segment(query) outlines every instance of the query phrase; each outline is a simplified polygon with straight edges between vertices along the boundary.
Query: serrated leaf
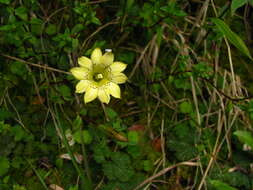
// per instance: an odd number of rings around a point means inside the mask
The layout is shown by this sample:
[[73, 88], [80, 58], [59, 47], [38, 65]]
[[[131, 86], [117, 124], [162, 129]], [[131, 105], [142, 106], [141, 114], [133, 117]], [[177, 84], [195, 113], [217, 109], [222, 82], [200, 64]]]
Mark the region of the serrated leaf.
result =
[[187, 143], [181, 140], [182, 141], [175, 140], [172, 140], [168, 141], [168, 146], [170, 150], [175, 151], [175, 155], [177, 159], [182, 161], [191, 159], [197, 156], [198, 155], [198, 151], [194, 145], [190, 144]]
[[136, 159], [141, 156], [142, 152], [140, 151], [142, 151], [140, 146], [128, 146], [127, 149], [128, 154], [130, 155], [135, 159]]
[[134, 174], [134, 171], [132, 167], [131, 166], [131, 162], [129, 156], [126, 154], [117, 152], [113, 152], [111, 156], [112, 161], [110, 162], [106, 162], [103, 166], [103, 170], [106, 176], [111, 180], [118, 180], [124, 182], [128, 181]]
[[135, 173], [129, 181], [125, 182], [120, 182], [117, 180], [112, 180], [102, 186], [101, 190], [132, 190], [139, 184], [143, 181], [145, 180], [146, 176], [144, 174], [140, 173]]
[[247, 131], [243, 131], [237, 130], [239, 131], [235, 131], [234, 134], [235, 135], [238, 137], [241, 142], [246, 144], [249, 145], [253, 150], [253, 137], [251, 133]]
[[231, 12], [233, 15], [235, 11], [239, 8], [246, 4], [248, 1], [249, 0], [233, 0], [231, 4]]
[[212, 18], [211, 21], [216, 25], [219, 30], [234, 46], [245, 55], [251, 59], [252, 60], [253, 60], [249, 51], [247, 47], [243, 41], [237, 34], [233, 32], [225, 22], [217, 18]]
[[[238, 188], [242, 188], [244, 187], [246, 189], [250, 189], [251, 185], [250, 179], [247, 175], [247, 174], [242, 173], [239, 171], [232, 171], [234, 172], [229, 172], [224, 174], [223, 176], [222, 173], [219, 179], [225, 182], [227, 182], [230, 184], [228, 185], [234, 186]], [[245, 167], [242, 165], [240, 165], [240, 167]]]
[[210, 182], [216, 189], [217, 190], [238, 190], [235, 188], [230, 186], [225, 183], [222, 182], [218, 180], [210, 180]]
[[106, 145], [102, 143], [102, 144], [95, 145], [94, 149], [93, 147], [94, 152], [94, 156], [93, 154], [95, 160], [97, 161], [95, 162], [101, 163], [106, 161], [105, 159], [111, 154], [110, 150]]

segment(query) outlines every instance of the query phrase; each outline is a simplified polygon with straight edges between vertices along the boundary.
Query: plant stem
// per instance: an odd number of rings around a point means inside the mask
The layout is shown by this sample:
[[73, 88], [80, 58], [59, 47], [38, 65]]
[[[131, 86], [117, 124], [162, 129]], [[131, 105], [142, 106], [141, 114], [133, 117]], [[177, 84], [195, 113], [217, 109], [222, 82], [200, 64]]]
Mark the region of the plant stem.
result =
[[88, 179], [92, 184], [92, 181], [90, 173], [89, 165], [88, 163], [86, 150], [85, 145], [83, 141], [82, 126], [80, 129], [81, 137], [81, 139], [82, 145], [81, 145], [83, 157], [84, 165], [86, 173]]
[[28, 159], [25, 159], [28, 163], [39, 179], [41, 183], [46, 190], [49, 190], [46, 184], [43, 179], [40, 175], [39, 173]]
[[82, 172], [80, 167], [79, 167], [75, 158], [73, 152], [72, 152], [66, 137], [60, 122], [58, 111], [56, 109], [56, 117], [59, 124], [57, 127], [58, 127], [62, 136], [63, 141], [64, 145], [65, 146], [67, 150], [69, 155], [70, 155], [72, 162], [82, 181], [82, 184], [86, 186], [82, 188], [85, 188], [85, 190], [92, 190], [92, 185], [91, 180], [90, 180], [85, 176], [84, 176], [83, 172]]

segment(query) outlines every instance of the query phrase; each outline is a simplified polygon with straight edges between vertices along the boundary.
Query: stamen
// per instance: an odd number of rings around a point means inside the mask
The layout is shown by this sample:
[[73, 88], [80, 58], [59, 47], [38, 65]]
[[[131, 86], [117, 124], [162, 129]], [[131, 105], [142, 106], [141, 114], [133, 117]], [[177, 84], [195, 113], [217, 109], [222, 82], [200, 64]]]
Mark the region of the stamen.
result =
[[103, 77], [103, 75], [101, 74], [97, 74], [97, 79], [102, 79]]
[[101, 81], [104, 77], [103, 74], [99, 73], [97, 73], [93, 75], [93, 79], [97, 82]]

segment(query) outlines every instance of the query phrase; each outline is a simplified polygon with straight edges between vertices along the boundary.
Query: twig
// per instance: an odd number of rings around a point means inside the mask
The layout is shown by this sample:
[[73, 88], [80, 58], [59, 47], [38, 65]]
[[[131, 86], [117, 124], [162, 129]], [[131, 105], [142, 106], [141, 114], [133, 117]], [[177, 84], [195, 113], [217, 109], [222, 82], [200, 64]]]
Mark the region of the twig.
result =
[[13, 60], [26, 64], [36, 67], [41, 68], [48, 70], [50, 70], [56, 72], [70, 75], [72, 73], [68, 72], [58, 69], [44, 65], [37, 64], [30, 62], [24, 60], [19, 58], [8, 55], [2, 54], [0, 54], [0, 55], [9, 59]]
[[117, 24], [119, 23], [117, 19], [115, 20], [114, 20], [105, 24], [104, 25], [100, 27], [87, 38], [84, 40], [80, 48], [81, 49], [83, 49], [87, 41], [103, 29], [110, 25]]

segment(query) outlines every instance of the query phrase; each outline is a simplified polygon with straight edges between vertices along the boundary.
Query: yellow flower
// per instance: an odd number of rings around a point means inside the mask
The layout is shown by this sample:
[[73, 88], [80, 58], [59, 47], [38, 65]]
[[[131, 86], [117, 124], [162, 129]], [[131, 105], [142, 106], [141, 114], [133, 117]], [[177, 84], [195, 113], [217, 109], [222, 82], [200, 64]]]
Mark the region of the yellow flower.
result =
[[73, 67], [70, 71], [76, 79], [80, 80], [76, 86], [76, 93], [85, 93], [84, 98], [84, 102], [87, 103], [92, 101], [98, 97], [101, 102], [109, 104], [110, 99], [110, 95], [116, 98], [121, 98], [120, 92], [120, 88], [118, 84], [126, 83], [127, 77], [122, 72], [126, 67], [127, 65], [121, 62], [114, 62], [114, 56], [112, 52], [107, 52], [102, 55], [101, 49], [97, 48], [92, 52], [91, 59], [84, 56], [78, 58], [78, 63], [80, 67]]

